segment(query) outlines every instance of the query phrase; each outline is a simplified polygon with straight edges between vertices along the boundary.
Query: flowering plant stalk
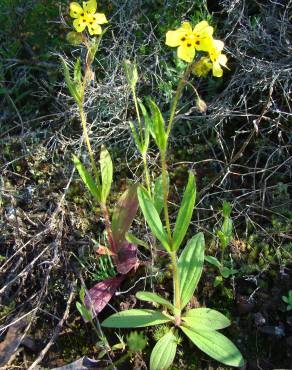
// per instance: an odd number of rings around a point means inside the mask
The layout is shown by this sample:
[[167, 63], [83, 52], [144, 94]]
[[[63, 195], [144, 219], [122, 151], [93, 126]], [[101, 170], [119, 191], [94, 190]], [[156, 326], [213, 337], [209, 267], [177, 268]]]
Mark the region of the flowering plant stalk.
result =
[[[114, 314], [103, 321], [102, 326], [114, 328], [139, 328], [164, 324], [169, 325], [169, 330], [154, 346], [150, 360], [150, 370], [166, 370], [172, 363], [175, 357], [177, 346], [180, 342], [179, 331], [183, 332], [196, 346], [215, 359], [229, 366], [242, 366], [244, 362], [241, 354], [235, 345], [218, 331], [230, 325], [229, 319], [217, 311], [204, 307], [193, 309], [186, 308], [194, 293], [203, 271], [205, 242], [203, 233], [199, 232], [188, 240], [178, 258], [178, 253], [188, 231], [195, 205], [196, 193], [195, 175], [190, 171], [187, 183], [174, 227], [171, 228], [168, 205], [169, 181], [167, 170], [167, 156], [168, 144], [178, 104], [185, 86], [192, 73], [203, 76], [212, 70], [214, 77], [221, 77], [223, 73], [222, 66], [226, 67], [227, 58], [222, 52], [224, 45], [222, 41], [213, 39], [213, 28], [205, 21], [200, 22], [193, 28], [189, 22], [184, 22], [179, 29], [168, 31], [166, 35], [166, 44], [171, 47], [177, 47], [177, 56], [187, 63], [184, 73], [179, 82], [170, 110], [167, 125], [159, 108], [152, 98], [148, 98], [145, 105], [136, 97], [136, 85], [139, 77], [136, 66], [126, 61], [124, 66], [128, 82], [131, 88], [138, 121], [137, 130], [134, 123], [130, 123], [132, 134], [143, 161], [146, 187], [142, 185], [133, 187], [122, 196], [110, 222], [106, 202], [111, 189], [113, 166], [109, 153], [103, 146], [101, 150], [100, 165], [101, 169], [99, 174], [94, 158], [87, 129], [84, 102], [85, 93], [91, 66], [100, 40], [88, 39], [86, 35], [80, 35], [87, 27], [90, 35], [103, 35], [99, 24], [105, 23], [106, 17], [96, 12], [96, 0], [92, 0], [83, 3], [83, 8], [76, 3], [71, 3], [70, 14], [75, 19], [73, 24], [78, 33], [78, 38], [83, 41], [87, 49], [87, 58], [84, 76], [82, 76], [80, 64], [76, 63], [74, 70], [74, 80], [71, 79], [67, 65], [63, 60], [65, 78], [69, 90], [78, 105], [83, 131], [92, 167], [94, 179], [76, 156], [74, 162], [84, 183], [100, 206], [104, 216], [110, 248], [109, 253], [113, 258], [120, 276], [98, 284], [89, 291], [89, 297], [84, 297], [84, 304], [91, 308], [90, 315], [98, 313], [106, 305], [126, 273], [137, 266], [135, 246], [126, 240], [126, 234], [137, 211], [138, 201], [144, 217], [154, 236], [166, 250], [172, 263], [173, 293], [172, 303], [154, 292], [139, 291], [136, 295], [139, 300], [150, 302], [162, 306], [162, 310], [142, 309], [125, 310]], [[160, 152], [161, 168], [161, 175], [152, 185], [147, 162], [147, 153], [151, 136]], [[199, 59], [194, 59], [197, 52], [208, 53]], [[195, 89], [200, 108], [203, 102]], [[163, 210], [165, 227], [161, 214]], [[132, 235], [132, 240], [140, 241]]]
[[119, 275], [104, 280], [92, 287], [84, 298], [84, 309], [88, 309], [89, 314], [94, 317], [104, 308], [123, 280], [127, 273], [138, 265], [137, 252], [137, 245], [126, 240], [126, 234], [136, 214], [138, 207], [137, 186], [133, 185], [123, 193], [116, 205], [111, 220], [107, 204], [107, 200], [109, 196], [113, 179], [113, 165], [110, 153], [103, 145], [100, 152], [100, 169], [98, 169], [88, 133], [85, 106], [87, 88], [92, 79], [92, 65], [102, 37], [106, 30], [101, 29], [100, 24], [108, 23], [106, 17], [103, 13], [96, 13], [97, 5], [95, 0], [84, 2], [82, 7], [74, 1], [70, 5], [70, 16], [74, 18], [73, 26], [77, 32], [71, 31], [67, 36], [67, 40], [74, 45], [82, 44], [86, 52], [85, 62], [78, 58], [74, 66], [74, 75], [72, 79], [66, 61], [61, 57], [66, 84], [78, 108], [82, 128], [91, 166], [90, 171], [86, 168], [77, 156], [73, 155], [73, 161], [81, 178], [96, 202], [100, 207], [104, 220], [109, 247], [99, 246], [97, 254], [107, 254], [111, 256]]
[[[194, 175], [190, 170], [188, 180], [173, 231], [171, 227], [168, 206], [168, 180], [166, 159], [168, 143], [178, 103], [184, 87], [192, 72], [196, 74], [204, 75], [212, 69], [213, 75], [217, 77], [222, 76], [223, 71], [221, 66], [226, 66], [227, 58], [221, 54], [223, 42], [212, 39], [213, 29], [206, 21], [202, 21], [193, 28], [186, 21], [180, 29], [166, 33], [166, 44], [172, 47], [178, 47], [177, 53], [179, 58], [188, 63], [184, 73], [180, 80], [171, 107], [167, 126], [157, 105], [152, 99], [148, 99], [148, 106], [151, 114], [150, 116], [142, 103], [140, 105], [144, 120], [144, 131], [146, 136], [150, 132], [160, 152], [163, 204], [165, 227], [162, 222], [159, 209], [154, 202], [154, 194], [144, 187], [139, 185], [138, 194], [139, 204], [143, 214], [153, 234], [159, 241], [168, 253], [172, 263], [173, 291], [173, 303], [155, 293], [142, 291], [138, 292], [135, 296], [140, 300], [154, 303], [162, 306], [162, 310], [140, 309], [125, 310], [112, 315], [102, 322], [102, 327], [123, 328], [139, 328], [162, 324], [170, 323], [169, 331], [157, 342], [152, 351], [150, 362], [150, 370], [163, 370], [171, 366], [176, 354], [177, 346], [180, 342], [179, 329], [200, 349], [215, 359], [229, 366], [242, 366], [244, 362], [241, 354], [235, 345], [227, 338], [217, 331], [230, 325], [229, 319], [217, 311], [207, 308], [185, 309], [191, 299], [198, 284], [203, 270], [205, 242], [203, 233], [198, 233], [189, 240], [178, 258], [177, 253], [187, 233], [195, 204], [196, 188]], [[131, 125], [134, 139], [142, 157], [141, 143], [135, 128]], [[193, 60], [197, 51], [207, 51], [209, 56], [199, 60]], [[141, 121], [138, 115], [140, 138], [143, 138]]]

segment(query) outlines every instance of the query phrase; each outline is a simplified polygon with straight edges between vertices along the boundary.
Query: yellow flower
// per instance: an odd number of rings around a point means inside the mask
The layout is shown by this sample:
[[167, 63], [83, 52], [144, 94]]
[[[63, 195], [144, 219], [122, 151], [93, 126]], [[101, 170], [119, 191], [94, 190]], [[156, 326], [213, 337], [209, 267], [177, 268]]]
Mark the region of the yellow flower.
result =
[[184, 22], [180, 28], [176, 30], [172, 31], [168, 31], [166, 34], [166, 45], [173, 47], [178, 47], [177, 52], [178, 57], [186, 62], [191, 63], [195, 56], [196, 50], [203, 51], [208, 51], [212, 45], [212, 40], [213, 28], [205, 21], [201, 21], [193, 29], [189, 22]]
[[204, 77], [208, 74], [210, 70], [212, 70], [213, 65], [209, 58], [210, 57], [201, 57], [200, 59], [195, 65], [192, 71], [193, 71], [193, 73], [200, 77]]
[[212, 63], [212, 68], [213, 76], [218, 77], [222, 77], [223, 73], [223, 71], [221, 67], [222, 66], [227, 68], [226, 63], [227, 63], [227, 59], [226, 55], [221, 53], [224, 47], [224, 43], [220, 40], [213, 40], [213, 44], [209, 51], [209, 55]]
[[83, 3], [83, 8], [76, 2], [70, 3], [70, 16], [76, 19], [73, 21], [73, 25], [77, 32], [82, 32], [87, 26], [90, 35], [98, 35], [102, 33], [102, 30], [100, 26], [102, 24], [108, 23], [106, 16], [102, 13], [96, 13], [97, 5], [96, 0], [90, 0]]

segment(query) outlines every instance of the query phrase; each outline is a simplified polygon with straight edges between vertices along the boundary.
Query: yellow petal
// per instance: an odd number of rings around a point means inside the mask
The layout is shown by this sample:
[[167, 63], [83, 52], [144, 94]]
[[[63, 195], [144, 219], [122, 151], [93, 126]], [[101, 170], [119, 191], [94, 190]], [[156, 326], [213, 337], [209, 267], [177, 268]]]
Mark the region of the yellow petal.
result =
[[227, 62], [227, 58], [225, 54], [220, 54], [218, 58], [218, 61], [220, 64], [221, 65], [225, 67], [226, 67]]
[[224, 46], [224, 42], [220, 41], [222, 40], [217, 40], [213, 39], [213, 44], [215, 49], [219, 52], [221, 52], [223, 50]]
[[96, 0], [90, 0], [86, 2], [83, 2], [83, 7], [85, 11], [91, 14], [94, 14], [95, 13], [97, 8], [97, 4]]
[[209, 22], [203, 21], [199, 23], [194, 27], [193, 33], [194, 33], [201, 36], [201, 37], [205, 37], [207, 36], [211, 37], [213, 34], [213, 27], [209, 26], [208, 23]]
[[213, 63], [213, 68], [212, 73], [213, 71], [213, 76], [218, 77], [222, 77], [223, 73], [223, 71], [219, 63], [220, 62], [217, 62]]
[[181, 28], [179, 30], [181, 29], [182, 30], [185, 32], [192, 32], [192, 27], [190, 23], [191, 22], [183, 22]]
[[88, 30], [90, 35], [100, 35], [102, 32], [102, 28], [99, 26], [101, 25], [95, 24], [91, 25], [88, 25]]
[[181, 38], [184, 36], [185, 32], [180, 28], [180, 29], [173, 31], [168, 31], [166, 34], [166, 45], [171, 46], [169, 47], [174, 47], [178, 46], [182, 44]]
[[198, 23], [195, 27], [193, 31], [196, 32], [200, 32], [204, 29], [209, 26], [208, 22], [206, 21], [202, 21]]
[[193, 61], [195, 54], [195, 48], [191, 47], [187, 47], [187, 46], [182, 45], [178, 47], [177, 52], [178, 58], [179, 58], [189, 63], [190, 63]]
[[76, 2], [72, 2], [71, 4], [70, 2], [70, 16], [73, 18], [78, 18], [83, 12], [83, 10], [81, 6]]
[[105, 15], [106, 14], [101, 13], [97, 13], [93, 15], [93, 20], [95, 24], [103, 24], [108, 23], [108, 21]]
[[73, 25], [77, 32], [82, 32], [85, 28], [87, 24], [80, 16], [79, 18], [74, 20], [73, 23]]
[[210, 51], [213, 47], [213, 41], [212, 37], [207, 36], [199, 38], [195, 43], [195, 46], [197, 50], [202, 51]]

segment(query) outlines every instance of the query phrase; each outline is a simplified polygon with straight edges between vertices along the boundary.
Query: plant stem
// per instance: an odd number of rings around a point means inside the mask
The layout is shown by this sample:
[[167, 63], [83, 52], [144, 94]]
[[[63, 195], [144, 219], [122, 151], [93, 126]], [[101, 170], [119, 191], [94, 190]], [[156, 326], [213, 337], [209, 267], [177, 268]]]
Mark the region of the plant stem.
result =
[[135, 107], [137, 116], [138, 123], [139, 127], [139, 131], [141, 143], [143, 143], [143, 132], [141, 119], [138, 104], [137, 99], [136, 92], [135, 88], [132, 88], [132, 93]]
[[[168, 241], [171, 251], [173, 243], [169, 217], [168, 206], [167, 176], [166, 161], [167, 145], [166, 149], [160, 151], [161, 158], [162, 172], [163, 199], [165, 220], [168, 238]], [[193, 63], [188, 65], [188, 66], [179, 82], [171, 107], [169, 120], [166, 132], [166, 136], [167, 142], [172, 128], [178, 102], [181, 96], [183, 89], [192, 70]], [[181, 319], [180, 313], [181, 309], [180, 290], [180, 285], [178, 267], [176, 251], [172, 251], [170, 255], [172, 263], [173, 273], [174, 300], [174, 305], [178, 312], [176, 314], [176, 325], [180, 325]]]
[[98, 187], [100, 188], [100, 180], [97, 168], [95, 163], [93, 150], [92, 149], [90, 142], [87, 128], [86, 119], [83, 107], [83, 102], [79, 107], [80, 116], [81, 120], [82, 127], [83, 129], [83, 133], [87, 147], [91, 163], [93, 171]]
[[169, 215], [167, 202], [168, 200], [167, 181], [166, 159], [166, 150], [160, 152], [161, 157], [162, 175], [163, 198], [164, 215], [165, 217], [166, 226], [168, 238], [168, 242], [171, 249], [172, 247], [172, 237], [170, 225]]
[[[170, 254], [172, 263], [173, 272], [173, 276], [174, 296], [174, 305], [179, 311], [180, 313], [181, 309], [180, 288], [180, 285], [178, 269], [177, 256], [175, 251]], [[179, 314], [179, 318], [180, 320], [180, 316]], [[179, 325], [178, 321], [177, 324]], [[177, 321], [177, 316], [176, 319]]]
[[190, 63], [186, 69], [182, 77], [179, 82], [171, 107], [170, 116], [167, 128], [166, 134], [168, 139], [170, 133], [172, 128], [173, 122], [175, 115], [177, 104], [181, 96], [182, 91], [190, 74], [192, 70], [193, 66], [194, 63]]
[[147, 161], [146, 152], [144, 155], [143, 153], [143, 161], [145, 176], [145, 178], [147, 189], [150, 196], [151, 194], [150, 177], [147, 163]]

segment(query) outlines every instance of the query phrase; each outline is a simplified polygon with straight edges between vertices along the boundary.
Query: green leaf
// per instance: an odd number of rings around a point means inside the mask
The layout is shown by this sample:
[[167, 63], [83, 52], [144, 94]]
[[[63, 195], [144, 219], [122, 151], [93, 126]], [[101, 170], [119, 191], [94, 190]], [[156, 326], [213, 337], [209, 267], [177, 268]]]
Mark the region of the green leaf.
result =
[[223, 280], [222, 276], [216, 276], [214, 280], [213, 285], [215, 287], [219, 286], [223, 281]]
[[227, 267], [224, 267], [220, 268], [220, 273], [223, 277], [224, 278], [228, 278], [232, 275], [236, 274], [239, 271], [236, 269], [230, 269]]
[[159, 108], [158, 107], [154, 101], [150, 98], [148, 100], [149, 106], [151, 110], [152, 116], [152, 135], [158, 147], [161, 151], [165, 151], [166, 150], [167, 140], [165, 130], [165, 125], [164, 120]]
[[174, 305], [173, 307], [172, 303], [155, 293], [151, 292], [148, 292], [140, 291], [136, 293], [136, 297], [140, 300], [151, 302], [154, 302], [164, 306], [168, 308], [172, 311], [174, 310]]
[[124, 60], [123, 63], [123, 65], [127, 81], [129, 85], [134, 90], [138, 81], [138, 73], [136, 64], [131, 62], [130, 60]]
[[215, 330], [222, 329], [231, 325], [230, 320], [221, 313], [215, 310], [207, 308], [195, 308], [197, 309], [192, 309], [188, 311], [181, 319], [192, 329], [196, 331], [207, 330]]
[[148, 245], [147, 244], [147, 243], [140, 239], [136, 237], [136, 236], [129, 232], [127, 232], [125, 236], [126, 240], [131, 243], [134, 244], [142, 246], [146, 248], [147, 249], [149, 249]]
[[196, 288], [201, 276], [203, 268], [204, 258], [204, 252], [205, 244], [204, 237], [203, 233], [197, 233], [193, 238], [189, 240], [180, 257], [178, 263], [179, 276], [180, 280], [181, 300], [181, 308], [184, 308], [191, 298]]
[[[162, 175], [160, 175], [160, 176], [156, 178], [154, 185], [153, 194], [153, 199], [154, 205], [158, 213], [159, 214], [160, 214], [163, 208], [164, 203], [163, 186]], [[167, 172], [167, 194], [169, 191], [169, 176]]]
[[73, 161], [75, 166], [78, 171], [81, 178], [86, 186], [97, 201], [99, 203], [101, 199], [100, 190], [94, 180], [83, 165], [81, 161], [74, 155], [73, 156]]
[[221, 264], [218, 259], [212, 256], [206, 256], [204, 257], [205, 261], [206, 261], [211, 264], [217, 267], [217, 268], [221, 268]]
[[224, 200], [223, 205], [222, 212], [223, 210], [223, 216], [228, 218], [228, 216], [229, 218], [232, 210], [232, 207], [230, 203], [231, 202], [228, 202]]
[[150, 310], [146, 309], [145, 310], [141, 309], [130, 309], [132, 310], [127, 310], [116, 313], [112, 315], [102, 322], [102, 327], [121, 328], [134, 328], [151, 326], [161, 324], [168, 323], [171, 319], [163, 314], [159, 311]]
[[244, 365], [244, 361], [242, 355], [234, 344], [226, 337], [220, 333], [216, 331], [202, 331], [198, 332], [190, 329], [183, 326], [180, 326], [181, 329], [198, 348], [216, 360], [226, 365], [231, 366], [240, 367]]
[[225, 218], [222, 227], [222, 231], [228, 239], [228, 243], [229, 242], [232, 236], [233, 232], [233, 223], [231, 219], [229, 218]]
[[133, 123], [131, 122], [129, 123], [130, 127], [134, 140], [135, 143], [138, 149], [141, 154], [143, 153], [143, 148], [139, 138], [135, 127]]
[[83, 38], [82, 33], [79, 33], [72, 31], [66, 35], [66, 40], [71, 44], [75, 46], [78, 46], [83, 40]]
[[158, 213], [151, 200], [147, 191], [144, 188], [140, 187], [138, 189], [138, 198], [140, 207], [147, 222], [151, 230], [155, 237], [159, 240], [166, 250], [170, 252], [170, 247], [168, 241], [167, 235], [164, 229]]
[[169, 368], [173, 362], [175, 357], [178, 340], [177, 334], [172, 330], [167, 333], [157, 342], [152, 351], [150, 359], [150, 370], [164, 370]]
[[83, 318], [86, 322], [91, 321], [92, 321], [92, 316], [89, 310], [88, 311], [84, 304], [81, 303], [77, 301], [76, 303], [76, 307]]
[[81, 97], [78, 92], [78, 90], [75, 84], [72, 80], [70, 76], [69, 69], [67, 64], [63, 57], [60, 57], [63, 68], [64, 76], [66, 84], [69, 90], [71, 95], [74, 99], [77, 104], [80, 105], [81, 103]]
[[188, 181], [183, 197], [180, 209], [179, 210], [174, 230], [173, 237], [173, 251], [177, 250], [182, 242], [188, 229], [194, 207], [196, 195], [196, 191], [195, 178], [193, 173], [189, 171], [189, 176]]
[[144, 124], [145, 128], [144, 135], [144, 142], [142, 146], [143, 147], [141, 153], [143, 155], [145, 155], [146, 154], [148, 149], [150, 138], [150, 132], [152, 124], [151, 120], [144, 105], [143, 104], [139, 99], [138, 101], [144, 120]]
[[103, 144], [101, 148], [100, 158], [101, 176], [102, 180], [101, 201], [105, 204], [110, 191], [112, 182], [113, 174], [113, 166], [111, 158], [109, 153]]

